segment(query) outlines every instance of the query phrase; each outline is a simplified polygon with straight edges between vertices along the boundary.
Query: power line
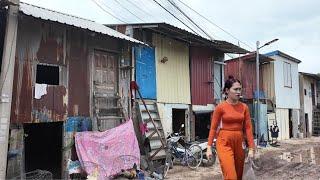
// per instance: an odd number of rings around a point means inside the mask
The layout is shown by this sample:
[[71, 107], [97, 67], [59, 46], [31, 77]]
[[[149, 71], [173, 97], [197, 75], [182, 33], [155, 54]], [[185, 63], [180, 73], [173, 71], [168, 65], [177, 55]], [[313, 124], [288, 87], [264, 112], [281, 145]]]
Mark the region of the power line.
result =
[[186, 26], [187, 27], [193, 32], [199, 36], [200, 36], [200, 35], [186, 24], [181, 20], [178, 18], [172, 13], [158, 2], [157, 0], [153, 0], [153, 1], [165, 10], [176, 19]]
[[139, 10], [145, 13], [145, 14], [154, 18], [154, 16], [143, 9], [138, 6], [134, 3], [129, 0], [125, 0], [128, 2]]
[[[179, 18], [183, 21], [183, 20], [187, 21], [188, 24], [190, 21], [189, 19], [186, 19], [186, 17], [179, 11], [177, 11], [177, 8], [173, 6], [173, 5], [169, 3], [168, 5], [168, 9], [169, 7], [172, 13], [173, 13]], [[190, 29], [192, 26], [193, 30], [197, 31], [198, 35], [199, 34], [202, 32], [199, 33], [199, 28], [197, 27], [192, 23], [190, 24], [190, 26], [191, 24]], [[160, 0], [163, 4], [167, 4], [167, 1], [165, 0]], [[180, 16], [181, 14], [183, 15], [181, 16]]]
[[249, 45], [237, 38], [233, 35], [227, 31], [225, 30], [221, 27], [216, 24], [204, 16], [199, 13], [188, 5], [182, 1], [181, 0], [177, 0], [181, 3], [187, 7], [198, 15], [203, 18], [209, 22], [213, 25], [217, 27], [224, 32], [232, 37], [238, 41], [242, 43], [248, 47], [252, 49], [255, 49], [253, 48]]
[[106, 13], [110, 15], [116, 19], [122, 22], [127, 24], [127, 22], [123, 20], [122, 20], [111, 13], [103, 8], [96, 0], [90, 0], [93, 2], [102, 10]]
[[145, 21], [133, 13], [127, 8], [121, 4], [118, 0], [113, 0], [116, 2], [124, 9], [126, 10], [131, 14], [143, 22], [145, 22]]
[[214, 38], [213, 38], [205, 31], [198, 25], [184, 12], [171, 0], [166, 0], [173, 6], [181, 13], [192, 23], [206, 35], [212, 40], [214, 40]]

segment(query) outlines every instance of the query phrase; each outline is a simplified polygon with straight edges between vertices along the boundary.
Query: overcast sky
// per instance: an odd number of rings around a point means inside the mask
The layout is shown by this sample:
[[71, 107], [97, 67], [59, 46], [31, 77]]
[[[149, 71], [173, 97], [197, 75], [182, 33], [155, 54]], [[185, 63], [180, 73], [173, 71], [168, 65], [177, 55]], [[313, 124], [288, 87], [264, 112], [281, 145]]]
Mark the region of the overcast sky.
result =
[[[275, 38], [280, 40], [260, 50], [263, 53], [279, 50], [292, 56], [302, 61], [299, 65], [299, 71], [314, 73], [320, 73], [320, 59], [317, 54], [320, 49], [320, 0], [219, 0], [180, 0], [213, 22], [215, 25], [210, 23], [185, 6], [178, 0], [173, 1], [199, 25], [215, 39], [224, 40], [237, 44], [239, 40], [246, 44], [240, 43], [240, 46], [250, 51], [253, 51], [257, 40], [262, 44]], [[166, 22], [183, 28], [187, 28], [181, 23], [166, 12], [152, 0], [22, 0], [20, 1], [89, 19], [103, 24], [145, 22]], [[192, 25], [166, 0], [156, 0], [189, 26]], [[222, 28], [235, 37], [233, 37], [223, 31], [219, 28]], [[105, 12], [106, 11], [113, 14], [117, 19]], [[98, 8], [97, 2], [100, 6]]]

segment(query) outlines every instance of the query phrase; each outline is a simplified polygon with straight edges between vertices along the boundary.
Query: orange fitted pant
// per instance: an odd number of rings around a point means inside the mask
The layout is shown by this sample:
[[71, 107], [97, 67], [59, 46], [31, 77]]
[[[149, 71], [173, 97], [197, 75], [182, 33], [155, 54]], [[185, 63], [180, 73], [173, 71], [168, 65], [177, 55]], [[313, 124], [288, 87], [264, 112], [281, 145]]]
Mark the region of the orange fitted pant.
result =
[[243, 131], [226, 130], [222, 129], [221, 129], [218, 134], [217, 142], [216, 146], [219, 159], [223, 175], [225, 180], [241, 180], [242, 178], [244, 163], [245, 155], [243, 145], [244, 138], [243, 135]]

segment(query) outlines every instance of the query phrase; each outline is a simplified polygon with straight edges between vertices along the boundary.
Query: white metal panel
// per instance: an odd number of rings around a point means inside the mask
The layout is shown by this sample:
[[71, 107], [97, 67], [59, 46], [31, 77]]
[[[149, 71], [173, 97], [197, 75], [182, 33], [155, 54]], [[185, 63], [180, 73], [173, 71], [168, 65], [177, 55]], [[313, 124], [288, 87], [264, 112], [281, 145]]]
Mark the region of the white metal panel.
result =
[[[189, 114], [189, 105], [185, 104], [171, 104], [157, 103], [158, 107], [158, 109], [161, 121], [164, 131], [165, 136], [167, 136], [174, 131], [172, 126], [173, 122], [172, 117], [172, 109], [185, 109], [187, 114], [188, 112]], [[185, 129], [186, 135], [187, 137], [190, 133], [190, 116], [189, 118], [185, 123]]]
[[[274, 63], [274, 71], [275, 75], [274, 76], [275, 86], [275, 90], [276, 102], [277, 108], [300, 109], [299, 83], [298, 64], [279, 56], [275, 56], [271, 58], [276, 59]], [[284, 74], [283, 72], [284, 62], [290, 63], [291, 65], [292, 88], [286, 87], [284, 85]]]
[[145, 44], [144, 43], [125, 35], [110, 28], [102, 24], [97, 23], [93, 21], [78, 17], [70, 15], [47, 9], [32, 5], [26, 3], [20, 2], [19, 10], [25, 14], [28, 15], [45, 20], [47, 20], [64, 24], [70, 25], [81, 28], [108, 35], [114, 37], [122, 39], [141, 44]]
[[281, 109], [277, 108], [276, 111], [276, 118], [279, 129], [279, 140], [282, 140], [289, 139], [289, 110], [287, 109]]

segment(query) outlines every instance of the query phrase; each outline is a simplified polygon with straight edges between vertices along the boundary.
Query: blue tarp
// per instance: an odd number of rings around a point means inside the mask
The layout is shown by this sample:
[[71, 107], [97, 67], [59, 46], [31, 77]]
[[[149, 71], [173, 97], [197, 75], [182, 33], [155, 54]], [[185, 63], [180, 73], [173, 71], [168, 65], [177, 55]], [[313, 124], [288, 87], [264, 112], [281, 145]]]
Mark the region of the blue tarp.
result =
[[65, 123], [65, 131], [68, 132], [76, 132], [91, 131], [92, 129], [92, 119], [91, 121], [90, 117], [68, 117]]

